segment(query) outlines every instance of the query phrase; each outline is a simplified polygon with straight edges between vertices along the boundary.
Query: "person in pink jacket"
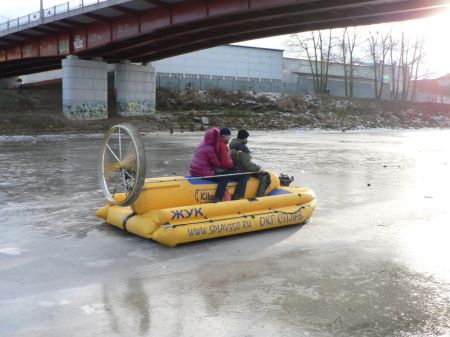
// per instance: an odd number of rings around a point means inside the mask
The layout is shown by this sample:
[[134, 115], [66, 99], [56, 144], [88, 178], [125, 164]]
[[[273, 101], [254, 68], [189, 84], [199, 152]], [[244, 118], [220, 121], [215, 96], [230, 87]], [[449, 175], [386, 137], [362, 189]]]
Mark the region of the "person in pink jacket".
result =
[[215, 128], [211, 128], [206, 131], [204, 136], [204, 140], [197, 147], [195, 151], [194, 156], [190, 164], [189, 172], [193, 176], [211, 176], [215, 174], [215, 167], [220, 167], [220, 163], [217, 156], [217, 152], [219, 147], [219, 129]]
[[[221, 140], [220, 137], [219, 129], [215, 128], [211, 128], [205, 132], [204, 139], [197, 147], [195, 151], [194, 156], [190, 164], [189, 170], [191, 175], [195, 177], [221, 175], [233, 173], [237, 173], [237, 170], [224, 167], [220, 162], [218, 158]], [[213, 202], [217, 202], [222, 201], [230, 178], [226, 176], [224, 177], [212, 177], [207, 179], [217, 181], [218, 184]], [[233, 177], [238, 181], [238, 185], [232, 198], [235, 200], [241, 198], [245, 192], [245, 188], [248, 177], [244, 176]]]

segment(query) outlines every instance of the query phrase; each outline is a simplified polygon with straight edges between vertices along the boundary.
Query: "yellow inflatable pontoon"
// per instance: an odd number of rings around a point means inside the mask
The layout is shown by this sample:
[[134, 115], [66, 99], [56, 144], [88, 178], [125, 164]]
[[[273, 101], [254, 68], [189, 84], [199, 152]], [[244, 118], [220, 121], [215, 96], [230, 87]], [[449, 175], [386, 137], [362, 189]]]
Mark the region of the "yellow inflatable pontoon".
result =
[[[131, 125], [123, 124], [111, 128], [104, 139], [99, 166], [100, 185], [109, 203], [97, 210], [96, 215], [112, 225], [137, 235], [171, 246], [183, 243], [289, 225], [305, 223], [311, 216], [316, 206], [316, 200], [313, 191], [307, 188], [282, 186], [279, 177], [270, 171], [271, 181], [264, 197], [254, 198], [259, 181], [251, 176], [246, 188], [245, 199], [212, 203], [217, 184], [209, 180], [201, 178], [176, 176], [145, 179], [145, 154], [137, 131]], [[233, 182], [228, 184], [227, 190], [232, 194], [237, 183]]]

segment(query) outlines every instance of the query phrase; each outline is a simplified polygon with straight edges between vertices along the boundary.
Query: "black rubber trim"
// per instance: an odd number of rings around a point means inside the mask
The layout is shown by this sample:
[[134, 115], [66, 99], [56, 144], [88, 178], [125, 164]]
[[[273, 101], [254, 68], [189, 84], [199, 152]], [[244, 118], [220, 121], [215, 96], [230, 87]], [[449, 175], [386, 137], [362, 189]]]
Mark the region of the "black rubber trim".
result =
[[129, 219], [137, 214], [134, 210], [133, 212], [126, 217], [125, 218], [123, 221], [123, 224], [122, 225], [124, 230], [128, 232], [127, 227], [127, 222]]

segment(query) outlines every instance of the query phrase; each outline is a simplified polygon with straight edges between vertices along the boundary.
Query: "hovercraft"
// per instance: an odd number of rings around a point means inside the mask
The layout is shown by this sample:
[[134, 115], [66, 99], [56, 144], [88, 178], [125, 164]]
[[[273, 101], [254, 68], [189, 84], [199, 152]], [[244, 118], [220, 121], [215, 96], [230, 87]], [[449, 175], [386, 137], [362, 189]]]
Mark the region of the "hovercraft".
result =
[[[96, 215], [112, 225], [139, 236], [153, 240], [172, 247], [178, 244], [296, 224], [304, 224], [313, 214], [316, 204], [314, 192], [310, 189], [303, 187], [290, 187], [291, 178], [284, 175], [279, 176], [270, 171], [271, 184], [266, 189], [265, 196], [256, 198], [256, 191], [260, 180], [251, 176], [248, 182], [244, 199], [212, 203], [217, 183], [202, 177], [176, 176], [152, 178], [145, 178], [146, 162], [144, 147], [137, 130], [129, 124], [121, 124], [112, 127], [106, 134], [101, 147], [99, 166], [99, 177], [101, 188], [108, 202], [107, 204], [97, 210]], [[226, 188], [231, 195], [237, 183], [231, 181]]]

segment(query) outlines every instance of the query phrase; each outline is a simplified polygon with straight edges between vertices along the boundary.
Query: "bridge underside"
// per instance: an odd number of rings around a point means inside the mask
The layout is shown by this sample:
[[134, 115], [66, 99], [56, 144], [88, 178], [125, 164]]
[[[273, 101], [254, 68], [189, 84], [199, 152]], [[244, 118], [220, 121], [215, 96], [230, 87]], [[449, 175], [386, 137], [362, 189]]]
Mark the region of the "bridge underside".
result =
[[0, 36], [0, 77], [8, 77], [61, 68], [61, 60], [70, 54], [75, 55], [82, 59], [91, 59], [101, 57], [105, 62], [116, 63], [125, 60], [144, 63], [197, 50], [240, 41], [270, 36], [321, 29], [363, 25], [414, 19], [438, 13], [449, 2], [441, 0], [374, 0], [370, 1], [354, 0], [220, 0], [198, 1], [154, 0], [134, 0], [84, 13], [47, 22], [15, 32]]

